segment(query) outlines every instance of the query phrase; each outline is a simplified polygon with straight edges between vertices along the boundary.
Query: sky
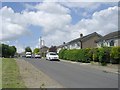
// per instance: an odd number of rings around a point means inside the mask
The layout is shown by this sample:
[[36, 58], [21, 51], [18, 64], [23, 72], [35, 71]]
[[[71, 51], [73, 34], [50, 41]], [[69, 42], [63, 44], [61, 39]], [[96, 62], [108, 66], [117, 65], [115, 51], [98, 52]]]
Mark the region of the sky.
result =
[[81, 32], [84, 36], [97, 31], [98, 34], [104, 35], [103, 36], [111, 32], [119, 30], [118, 29], [118, 3], [116, 2], [69, 2], [69, 0], [66, 2], [57, 2], [56, 0], [53, 2], [49, 2], [46, 0], [43, 1], [39, 2], [2, 2], [2, 6], [0, 9], [0, 20], [1, 18], [0, 24], [0, 28], [2, 29], [0, 33], [0, 42], [3, 43], [11, 45], [15, 45], [17, 48], [17, 52], [23, 52], [25, 47], [29, 46], [33, 49], [38, 48], [40, 44], [39, 42], [40, 36], [45, 41], [45, 45], [49, 47], [53, 45], [53, 46], [57, 46], [63, 44], [63, 42], [68, 42], [79, 37]]

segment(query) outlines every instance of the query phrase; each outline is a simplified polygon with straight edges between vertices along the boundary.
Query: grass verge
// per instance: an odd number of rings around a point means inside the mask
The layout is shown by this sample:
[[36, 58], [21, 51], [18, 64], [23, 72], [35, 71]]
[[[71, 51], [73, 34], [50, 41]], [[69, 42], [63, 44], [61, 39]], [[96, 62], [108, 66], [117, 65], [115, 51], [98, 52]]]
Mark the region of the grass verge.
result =
[[21, 78], [19, 70], [19, 68], [16, 63], [16, 60], [15, 60], [11, 58], [6, 58], [2, 59], [2, 88], [26, 88], [24, 83]]

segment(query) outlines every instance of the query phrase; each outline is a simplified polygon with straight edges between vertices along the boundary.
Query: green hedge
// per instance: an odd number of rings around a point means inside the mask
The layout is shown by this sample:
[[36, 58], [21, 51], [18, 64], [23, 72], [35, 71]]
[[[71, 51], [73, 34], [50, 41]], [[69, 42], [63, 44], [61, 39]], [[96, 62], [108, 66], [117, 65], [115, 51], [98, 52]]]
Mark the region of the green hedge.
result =
[[120, 47], [103, 47], [101, 48], [93, 48], [79, 49], [70, 49], [72, 50], [63, 49], [59, 52], [59, 56], [61, 60], [62, 59], [73, 61], [88, 63], [91, 61], [98, 62], [102, 64], [102, 65], [106, 65], [107, 63], [118, 64], [120, 61]]
[[111, 58], [111, 63], [116, 64], [120, 63], [120, 47], [113, 47], [111, 50], [110, 56]]

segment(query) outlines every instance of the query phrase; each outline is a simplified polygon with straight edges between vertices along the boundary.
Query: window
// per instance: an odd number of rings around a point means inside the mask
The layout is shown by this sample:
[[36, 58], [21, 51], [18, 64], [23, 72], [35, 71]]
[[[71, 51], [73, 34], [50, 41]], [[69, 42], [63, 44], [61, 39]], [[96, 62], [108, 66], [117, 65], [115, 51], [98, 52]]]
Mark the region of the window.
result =
[[80, 46], [80, 42], [77, 42], [77, 46]]
[[110, 46], [114, 46], [114, 40], [111, 40], [110, 42]]

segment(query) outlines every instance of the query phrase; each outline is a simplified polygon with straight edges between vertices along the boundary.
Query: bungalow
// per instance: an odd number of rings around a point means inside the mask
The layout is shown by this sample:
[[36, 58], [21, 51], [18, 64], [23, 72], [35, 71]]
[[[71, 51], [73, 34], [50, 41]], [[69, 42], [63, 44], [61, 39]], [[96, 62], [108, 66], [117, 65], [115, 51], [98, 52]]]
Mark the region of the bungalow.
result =
[[106, 47], [116, 46], [120, 46], [120, 31], [114, 31], [116, 32], [112, 32], [104, 36], [96, 41], [97, 45], [97, 47], [108, 46]]
[[97, 47], [97, 44], [94, 42], [102, 37], [102, 36], [95, 32], [88, 35], [84, 36], [82, 35], [84, 34], [80, 34], [80, 38], [75, 39], [67, 43], [64, 43], [64, 44], [57, 47], [57, 52], [59, 52], [62, 48], [71, 49], [77, 49], [86, 48], [90, 48]]

